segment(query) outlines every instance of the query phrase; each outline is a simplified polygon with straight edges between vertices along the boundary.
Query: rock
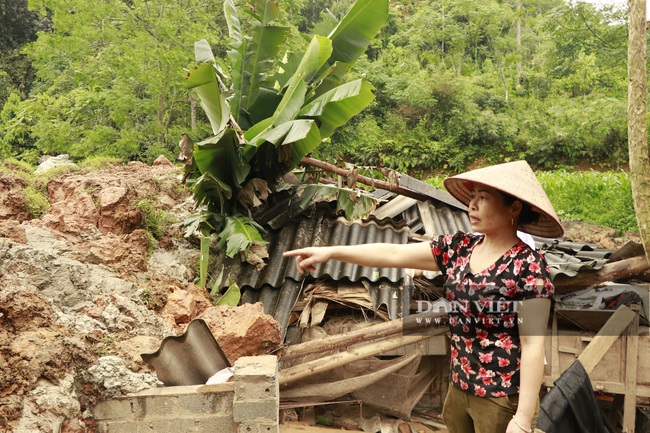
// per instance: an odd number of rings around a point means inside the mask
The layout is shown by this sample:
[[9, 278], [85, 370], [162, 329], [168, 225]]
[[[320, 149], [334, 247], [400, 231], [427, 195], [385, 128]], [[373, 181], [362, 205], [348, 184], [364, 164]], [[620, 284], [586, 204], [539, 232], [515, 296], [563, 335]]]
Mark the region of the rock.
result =
[[161, 155], [153, 162], [153, 166], [173, 166], [175, 165], [171, 162], [169, 160], [165, 155]]
[[133, 207], [131, 203], [135, 195], [129, 191], [126, 187], [119, 186], [103, 188], [98, 194], [99, 204], [99, 221], [98, 228], [103, 233], [127, 234], [140, 227], [143, 217], [142, 212], [138, 209]]
[[168, 295], [166, 304], [162, 311], [162, 315], [170, 327], [180, 330], [178, 325], [186, 324], [212, 306], [210, 299], [207, 294], [206, 290], [202, 287], [194, 284], [188, 284], [185, 289], [177, 288]]
[[31, 216], [25, 204], [23, 191], [28, 185], [26, 181], [18, 177], [4, 174], [0, 176], [0, 203], [3, 203], [0, 207], [0, 220], [11, 220], [24, 221], [29, 220]]
[[245, 304], [237, 307], [221, 306], [212, 307], [205, 310], [201, 316], [206, 322], [226, 356], [233, 365], [236, 360], [243, 356], [254, 356], [267, 354], [281, 346], [280, 332], [280, 325], [272, 316], [265, 314], [261, 303], [255, 304]]
[[142, 359], [140, 355], [144, 353], [152, 353], [157, 351], [160, 346], [161, 339], [156, 337], [150, 336], [139, 335], [129, 339], [117, 342], [115, 345], [130, 370], [138, 371], [144, 368], [151, 369]]
[[69, 374], [55, 384], [51, 381], [42, 378], [37, 381], [36, 386], [28, 395], [16, 431], [27, 433], [37, 433], [47, 431], [76, 431], [81, 432], [85, 430], [79, 421], [71, 423], [67, 422], [70, 415], [81, 417], [81, 407], [74, 388], [74, 377]]
[[159, 246], [165, 250], [155, 250], [149, 258], [148, 267], [151, 271], [164, 274], [186, 283], [192, 281], [194, 277], [194, 266], [198, 261], [199, 256], [196, 249], [192, 249], [180, 246], [176, 248], [171, 238], [166, 237], [166, 242], [159, 242]]
[[27, 242], [25, 232], [25, 228], [19, 225], [18, 221], [12, 220], [6, 220], [4, 221], [0, 220], [0, 238], [7, 238], [12, 240], [17, 243], [21, 243], [23, 244]]
[[84, 249], [81, 250], [82, 255], [76, 257], [81, 261], [94, 264], [103, 264], [108, 266], [115, 270], [115, 272], [122, 276], [135, 274], [147, 270], [148, 252], [148, 246], [149, 242], [146, 232], [141, 229], [137, 229], [126, 235], [116, 235], [109, 233], [102, 237], [87, 242]]
[[[94, 233], [97, 229], [99, 218], [99, 211], [92, 196], [87, 191], [67, 190], [51, 190], [55, 188], [52, 180], [48, 184], [48, 189], [50, 197], [50, 207], [41, 220], [41, 224], [47, 227], [63, 233], [78, 235], [85, 233]], [[61, 197], [59, 201], [53, 201], [53, 199]]]
[[57, 167], [66, 166], [77, 167], [69, 158], [69, 154], [63, 154], [56, 156], [47, 156], [45, 155], [39, 159], [40, 164], [38, 166], [35, 171], [36, 174], [41, 174], [46, 172], [53, 168]]

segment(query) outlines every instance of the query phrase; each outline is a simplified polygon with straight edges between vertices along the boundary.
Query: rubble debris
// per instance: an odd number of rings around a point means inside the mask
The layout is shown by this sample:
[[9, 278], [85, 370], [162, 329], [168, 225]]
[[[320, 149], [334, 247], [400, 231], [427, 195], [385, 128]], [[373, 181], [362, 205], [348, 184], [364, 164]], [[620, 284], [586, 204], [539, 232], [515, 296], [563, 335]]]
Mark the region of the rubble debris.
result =
[[82, 376], [85, 382], [96, 387], [101, 387], [104, 398], [110, 398], [128, 394], [136, 393], [142, 390], [163, 384], [154, 375], [147, 373], [137, 373], [130, 371], [127, 367], [125, 362], [122, 358], [115, 356], [106, 356], [98, 359], [96, 363], [90, 367]]
[[26, 181], [18, 177], [10, 175], [4, 174], [0, 176], [0, 202], [2, 205], [0, 208], [0, 220], [11, 220], [19, 222], [29, 220], [31, 217], [24, 200], [23, 191], [28, 185]]

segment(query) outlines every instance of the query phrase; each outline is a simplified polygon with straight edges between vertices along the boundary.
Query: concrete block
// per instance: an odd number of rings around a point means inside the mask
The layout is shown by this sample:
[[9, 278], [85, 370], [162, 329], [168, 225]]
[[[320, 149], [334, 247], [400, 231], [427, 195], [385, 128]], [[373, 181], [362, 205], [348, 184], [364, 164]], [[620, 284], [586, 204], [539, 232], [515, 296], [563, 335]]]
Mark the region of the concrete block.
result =
[[95, 420], [103, 420], [126, 419], [134, 419], [133, 414], [134, 409], [132, 400], [128, 399], [112, 399], [100, 402], [94, 407], [93, 414]]
[[279, 398], [279, 388], [277, 358], [271, 355], [266, 356], [246, 357], [239, 358], [235, 364], [235, 401], [256, 400], [274, 398]]
[[234, 396], [234, 387], [233, 383], [228, 384], [154, 388], [136, 394], [98, 403], [93, 410], [94, 418], [99, 421], [105, 420], [140, 421], [175, 416], [188, 417], [232, 416], [232, 407]]
[[222, 413], [227, 414], [232, 414], [233, 392], [221, 393], [205, 393], [193, 392], [191, 393], [182, 393], [170, 395], [146, 396], [136, 396], [134, 404], [135, 408], [134, 412], [136, 416], [141, 415], [137, 418], [145, 418], [163, 416], [173, 413], [182, 414], [186, 416], [193, 415], [207, 416], [206, 415]]
[[235, 383], [235, 401], [256, 400], [274, 398], [279, 398], [279, 389], [278, 382], [270, 383], [247, 383], [239, 381]]
[[233, 417], [236, 422], [256, 422], [277, 423], [279, 419], [279, 400], [277, 399], [251, 400], [241, 401], [235, 400], [233, 403]]
[[229, 417], [191, 418], [176, 418], [171, 415], [164, 419], [157, 419], [148, 421], [132, 422], [134, 421], [116, 422], [102, 422], [97, 431], [103, 433], [209, 433], [233, 433], [238, 431], [238, 425]]
[[240, 423], [238, 433], [280, 433], [279, 425], [271, 423]]
[[257, 382], [266, 382], [271, 383], [276, 381], [278, 369], [277, 358], [272, 355], [260, 356], [242, 357], [236, 360], [234, 374], [236, 383], [239, 381], [259, 383]]

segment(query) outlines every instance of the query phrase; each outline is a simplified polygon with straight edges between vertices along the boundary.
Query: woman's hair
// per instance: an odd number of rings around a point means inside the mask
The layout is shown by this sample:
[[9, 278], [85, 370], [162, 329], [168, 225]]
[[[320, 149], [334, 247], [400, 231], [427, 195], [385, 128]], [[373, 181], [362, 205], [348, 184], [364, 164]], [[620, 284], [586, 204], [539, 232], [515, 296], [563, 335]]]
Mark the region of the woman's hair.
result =
[[501, 192], [503, 197], [503, 201], [506, 206], [512, 205], [515, 201], [519, 201], [522, 205], [521, 211], [517, 218], [518, 224], [528, 224], [536, 222], [539, 219], [540, 215], [538, 212], [533, 211], [530, 205], [515, 197], [507, 193]]

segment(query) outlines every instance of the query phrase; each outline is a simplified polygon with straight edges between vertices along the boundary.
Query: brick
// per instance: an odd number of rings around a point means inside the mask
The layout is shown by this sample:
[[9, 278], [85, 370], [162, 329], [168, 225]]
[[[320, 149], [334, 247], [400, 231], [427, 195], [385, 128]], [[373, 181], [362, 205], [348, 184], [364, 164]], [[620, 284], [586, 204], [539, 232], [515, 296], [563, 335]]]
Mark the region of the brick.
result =
[[233, 417], [236, 422], [258, 422], [277, 423], [279, 419], [279, 399], [265, 399], [263, 400], [253, 400], [239, 401], [235, 400], [233, 403]]

